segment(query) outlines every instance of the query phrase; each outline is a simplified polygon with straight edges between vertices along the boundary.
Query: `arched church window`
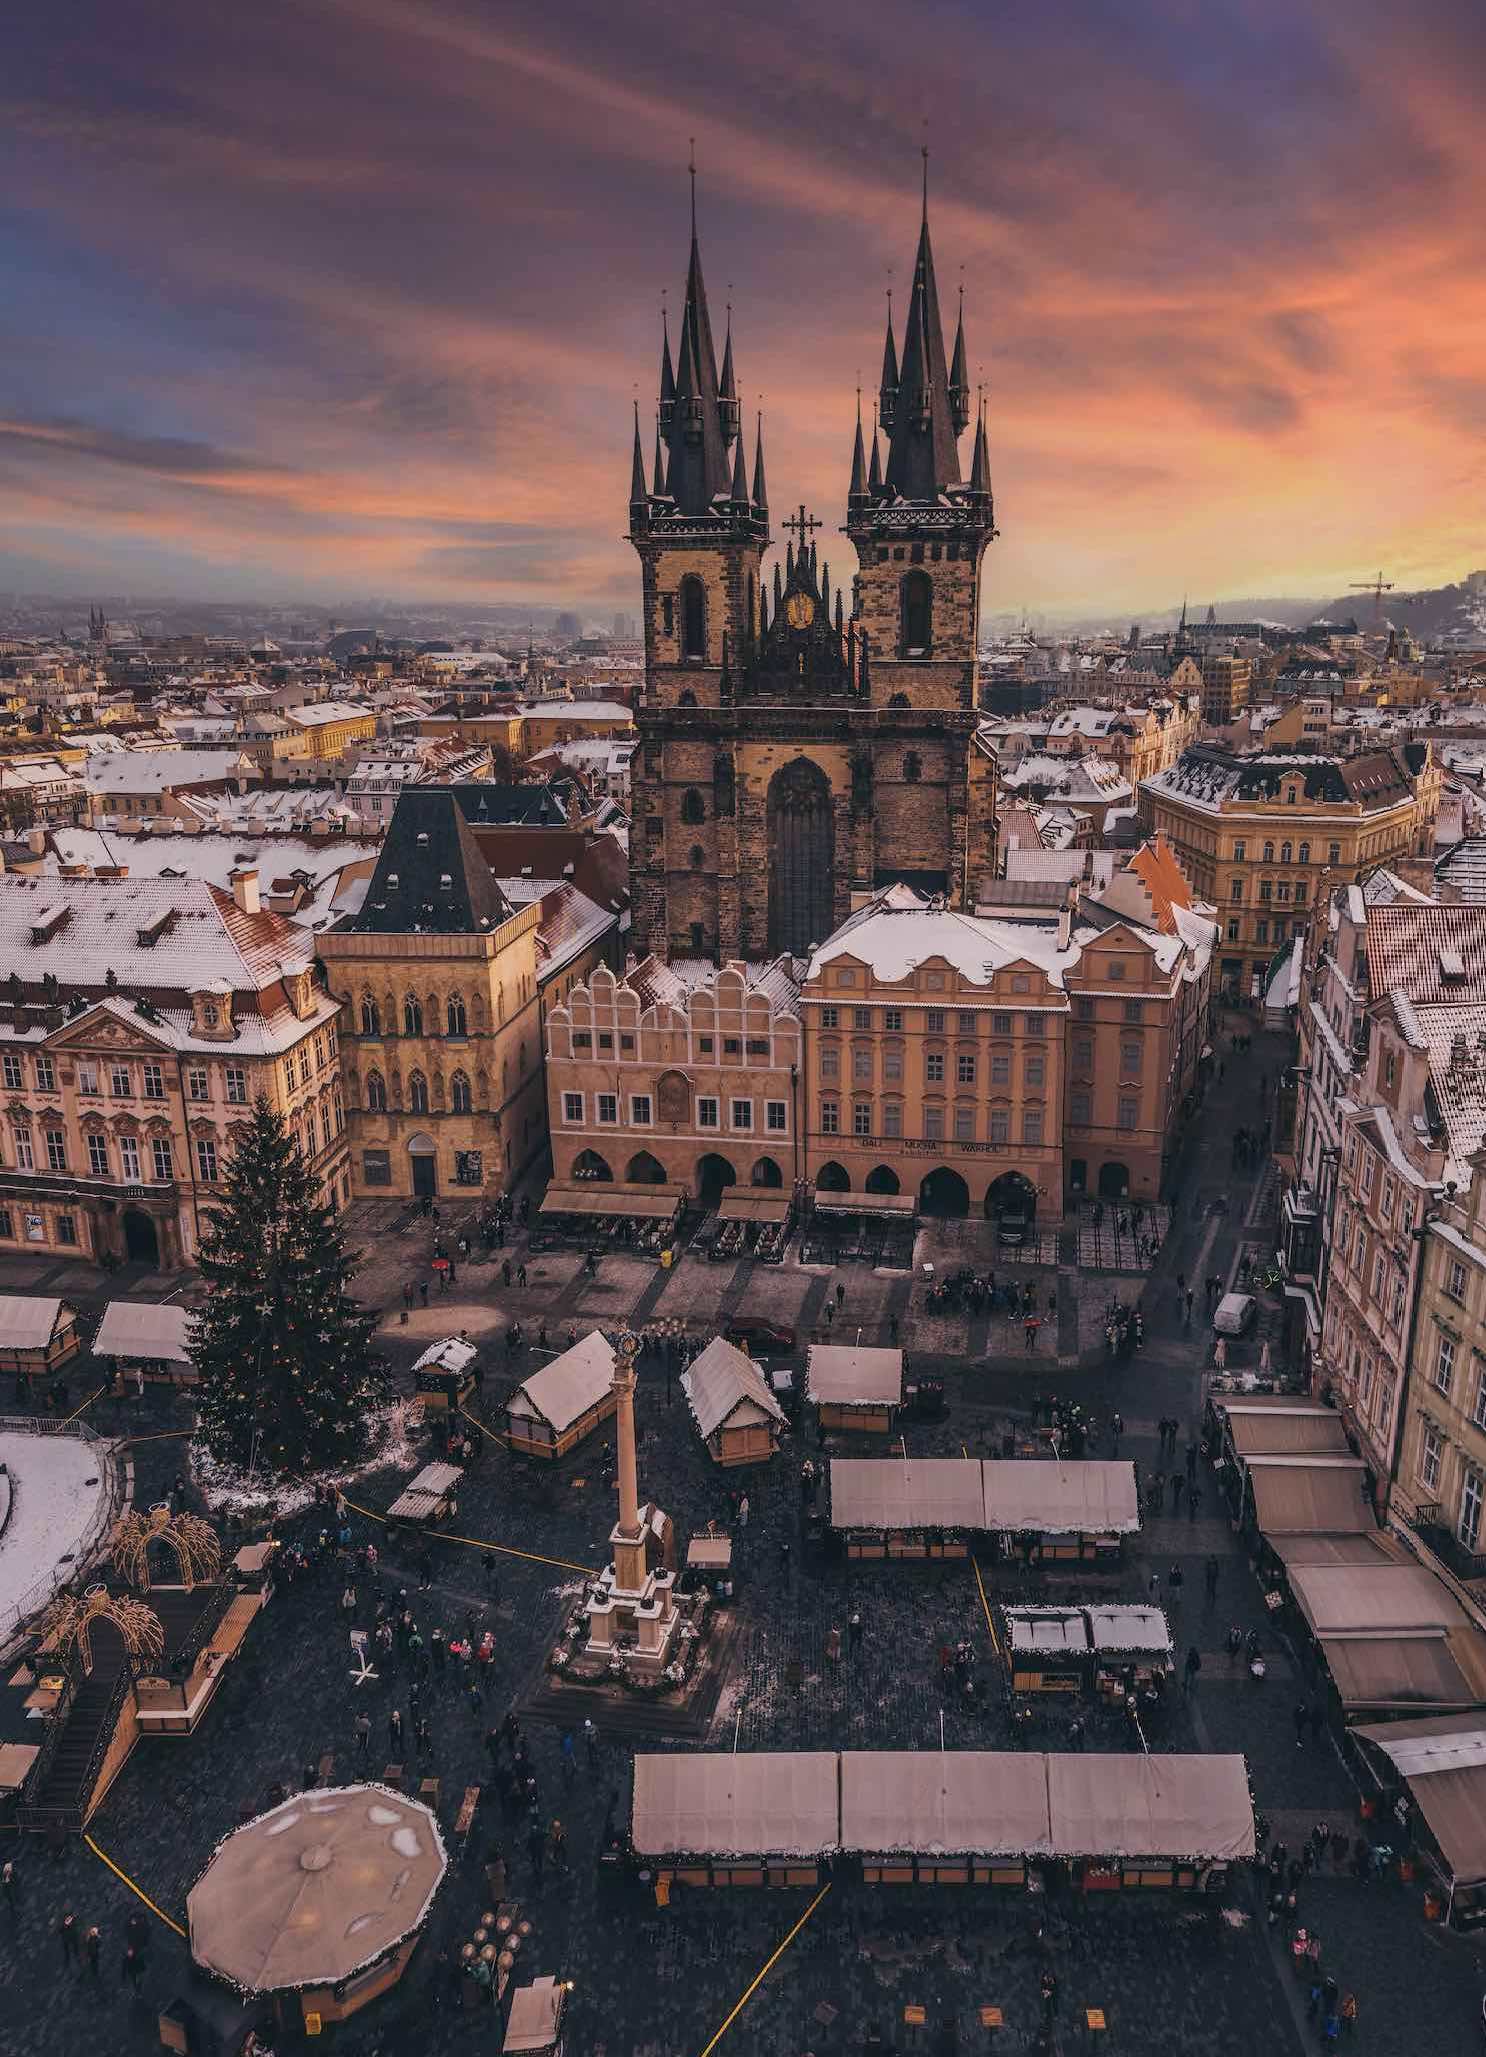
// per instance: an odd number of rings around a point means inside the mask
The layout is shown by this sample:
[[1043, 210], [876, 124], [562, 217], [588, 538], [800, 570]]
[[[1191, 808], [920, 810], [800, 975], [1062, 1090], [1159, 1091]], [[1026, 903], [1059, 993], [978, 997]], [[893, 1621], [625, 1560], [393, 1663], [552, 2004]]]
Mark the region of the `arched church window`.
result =
[[695, 694], [689, 689], [682, 692], [679, 697], [680, 706], [695, 707], [698, 703]]
[[681, 583], [681, 653], [684, 660], [704, 661], [707, 654], [705, 593], [701, 578], [689, 574]]
[[913, 570], [904, 577], [901, 588], [901, 654], [905, 656], [927, 656], [932, 648], [932, 584], [928, 574], [920, 570]]
[[423, 1014], [422, 1003], [416, 995], [409, 994], [405, 998], [403, 1006], [403, 1032], [406, 1037], [421, 1037], [423, 1033]]
[[360, 1005], [361, 1034], [369, 1036], [376, 1036], [380, 1034], [379, 1010], [376, 1002], [371, 996], [364, 996]]
[[919, 753], [911, 751], [906, 754], [904, 761], [904, 779], [910, 782], [918, 782], [922, 776], [922, 761]]
[[425, 1114], [428, 1110], [429, 1100], [427, 1083], [421, 1072], [415, 1072], [411, 1078], [409, 1086], [409, 1106], [412, 1112]]
[[689, 861], [691, 868], [701, 870], [705, 861], [705, 854], [701, 846], [693, 845], [689, 853]]
[[464, 1072], [456, 1072], [451, 1082], [451, 1107], [453, 1112], [460, 1114], [469, 1114], [472, 1106], [470, 1083]]
[[703, 823], [706, 817], [705, 802], [702, 794], [697, 788], [687, 789], [681, 803], [681, 821], [689, 826]]
[[369, 1111], [376, 1112], [386, 1111], [386, 1091], [383, 1079], [379, 1072], [374, 1071], [369, 1074], [367, 1081], [367, 1106]]
[[467, 1012], [464, 999], [458, 995], [452, 995], [447, 1002], [447, 1032], [452, 1037], [464, 1037], [467, 1033]]

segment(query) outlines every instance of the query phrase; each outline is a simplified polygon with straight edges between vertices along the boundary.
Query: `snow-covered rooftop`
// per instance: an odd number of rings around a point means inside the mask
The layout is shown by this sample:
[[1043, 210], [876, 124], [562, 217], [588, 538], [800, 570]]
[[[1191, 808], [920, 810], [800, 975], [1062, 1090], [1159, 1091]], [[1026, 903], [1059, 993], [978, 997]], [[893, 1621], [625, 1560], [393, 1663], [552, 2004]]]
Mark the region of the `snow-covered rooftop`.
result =
[[78, 1550], [93, 1529], [101, 1539], [100, 1523], [108, 1502], [113, 1459], [109, 1447], [93, 1439], [17, 1432], [0, 1433], [0, 1456], [9, 1486], [9, 1515], [0, 1531], [0, 1634], [40, 1609], [60, 1583], [81, 1568]]

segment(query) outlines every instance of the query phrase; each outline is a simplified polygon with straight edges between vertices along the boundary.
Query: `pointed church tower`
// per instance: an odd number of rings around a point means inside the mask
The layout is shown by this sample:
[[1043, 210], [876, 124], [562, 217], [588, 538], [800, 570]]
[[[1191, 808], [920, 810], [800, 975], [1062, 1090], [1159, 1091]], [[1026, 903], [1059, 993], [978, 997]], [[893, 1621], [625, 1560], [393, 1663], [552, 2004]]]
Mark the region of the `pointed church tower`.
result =
[[[694, 764], [728, 688], [730, 669], [757, 641], [761, 560], [770, 540], [760, 421], [750, 484], [745, 458], [730, 305], [720, 371], [715, 349], [697, 229], [695, 167], [691, 167], [691, 228], [684, 301], [673, 358], [668, 323], [663, 328], [653, 490], [645, 493], [637, 424], [631, 483], [629, 536], [641, 560], [646, 676], [637, 722], [641, 743], [634, 762], [635, 833], [631, 848], [632, 905], [637, 949], [737, 952], [737, 920], [720, 912], [718, 831], [713, 807], [703, 801], [698, 822]], [[730, 769], [719, 771], [721, 789], [732, 792]]]
[[[897, 345], [890, 315], [878, 409], [887, 452], [881, 466], [875, 435], [864, 486], [855, 445], [845, 529], [857, 553], [854, 629], [870, 654], [865, 687], [871, 724], [858, 717], [859, 750], [880, 721], [883, 734], [872, 746], [872, 775], [858, 780], [873, 796], [858, 840], [872, 847], [856, 854], [854, 888], [878, 886], [899, 875], [930, 882], [958, 905], [970, 904], [976, 879], [994, 871], [994, 763], [974, 741], [978, 695], [977, 649], [982, 557], [996, 534], [985, 408], [977, 409], [968, 480], [961, 466], [959, 440], [973, 420], [962, 297], [952, 355], [946, 351], [930, 228], [925, 152], [923, 200], [911, 292]], [[901, 765], [913, 760], [913, 790], [902, 788]]]

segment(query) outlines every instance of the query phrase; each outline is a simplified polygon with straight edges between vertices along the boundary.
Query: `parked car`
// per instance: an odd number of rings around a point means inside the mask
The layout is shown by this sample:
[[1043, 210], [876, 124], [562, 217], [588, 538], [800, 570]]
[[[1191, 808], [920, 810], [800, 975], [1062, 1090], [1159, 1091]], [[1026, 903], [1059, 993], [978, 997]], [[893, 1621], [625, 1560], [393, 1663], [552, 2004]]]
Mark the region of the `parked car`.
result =
[[1009, 1209], [998, 1216], [996, 1227], [997, 1242], [1008, 1247], [1021, 1247], [1027, 1242], [1031, 1229], [1030, 1220], [1024, 1212]]
[[732, 1321], [724, 1331], [727, 1341], [740, 1345], [745, 1345], [753, 1356], [791, 1352], [796, 1347], [796, 1332], [792, 1326], [756, 1318], [743, 1318]]
[[1213, 1317], [1213, 1328], [1217, 1334], [1227, 1337], [1243, 1337], [1251, 1331], [1257, 1321], [1258, 1305], [1254, 1295], [1236, 1293], [1224, 1294], [1219, 1302]]

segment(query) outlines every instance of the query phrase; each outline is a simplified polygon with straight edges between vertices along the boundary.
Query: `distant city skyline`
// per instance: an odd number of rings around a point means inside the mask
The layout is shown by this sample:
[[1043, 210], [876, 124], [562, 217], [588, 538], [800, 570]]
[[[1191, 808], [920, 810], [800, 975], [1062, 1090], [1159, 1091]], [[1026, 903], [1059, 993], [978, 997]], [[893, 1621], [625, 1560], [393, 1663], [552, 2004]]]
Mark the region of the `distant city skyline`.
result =
[[715, 315], [731, 300], [744, 416], [763, 404], [771, 493], [815, 509], [834, 579], [853, 569], [843, 520], [858, 374], [868, 403], [878, 377], [888, 268], [904, 302], [917, 222], [918, 146], [928, 137], [936, 258], [946, 301], [963, 277], [972, 380], [985, 382], [999, 524], [985, 579], [988, 614], [1133, 618], [1234, 592], [1333, 595], [1380, 567], [1404, 589], [1453, 581], [1480, 565], [1486, 395], [1479, 354], [1486, 137], [1476, 104], [1486, 20], [1458, 0], [1422, 0], [1403, 18], [1380, 1], [1262, 0], [1199, 16], [1170, 0], [1113, 10], [1093, 0], [996, 19], [964, 0], [914, 14], [862, 0], [846, 37], [822, 37], [775, 0], [742, 16], [588, 1], [520, 23], [454, 0], [333, 0], [321, 10], [200, 11], [171, 0], [131, 21], [88, 0], [67, 15], [22, 20], [7, 51], [0, 243], [12, 289], [0, 328], [0, 588], [354, 606], [358, 596], [635, 612], [638, 580], [624, 528], [633, 398], [651, 435], [663, 287], [679, 307], [687, 247], [687, 153], [695, 136], [702, 250]]

